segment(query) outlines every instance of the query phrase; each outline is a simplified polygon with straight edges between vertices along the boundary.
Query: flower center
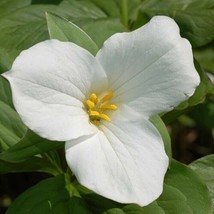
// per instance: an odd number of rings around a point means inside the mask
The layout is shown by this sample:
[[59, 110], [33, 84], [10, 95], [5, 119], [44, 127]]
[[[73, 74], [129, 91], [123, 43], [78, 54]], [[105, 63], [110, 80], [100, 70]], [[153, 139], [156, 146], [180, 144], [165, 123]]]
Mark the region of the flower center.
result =
[[103, 119], [109, 122], [111, 121], [111, 119], [106, 113], [106, 112], [114, 110], [117, 110], [117, 106], [114, 104], [109, 103], [110, 100], [113, 96], [113, 92], [110, 90], [107, 94], [100, 99], [98, 97], [95, 93], [92, 93], [86, 101], [85, 104], [87, 111], [89, 115], [90, 121], [95, 123], [97, 125], [101, 119]]

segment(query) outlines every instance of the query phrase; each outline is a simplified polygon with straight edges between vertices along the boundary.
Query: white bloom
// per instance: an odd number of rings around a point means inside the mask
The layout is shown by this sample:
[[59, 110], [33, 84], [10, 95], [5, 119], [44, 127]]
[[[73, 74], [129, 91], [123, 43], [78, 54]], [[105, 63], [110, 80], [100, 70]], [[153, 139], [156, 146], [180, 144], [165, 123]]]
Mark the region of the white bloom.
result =
[[66, 141], [66, 158], [69, 166], [76, 176], [79, 182], [97, 193], [113, 200], [124, 203], [136, 203], [143, 206], [148, 204], [157, 198], [162, 192], [164, 176], [168, 166], [168, 160], [160, 134], [148, 119], [154, 115], [171, 109], [185, 99], [192, 95], [199, 82], [199, 77], [194, 67], [191, 46], [187, 40], [180, 37], [178, 26], [171, 18], [160, 16], [152, 19], [148, 24], [130, 33], [118, 33], [109, 38], [95, 57], [82, 48], [72, 43], [52, 40], [42, 42], [21, 53], [14, 62], [11, 70], [4, 74], [11, 84], [14, 104], [16, 109], [27, 126], [41, 136], [53, 140]]

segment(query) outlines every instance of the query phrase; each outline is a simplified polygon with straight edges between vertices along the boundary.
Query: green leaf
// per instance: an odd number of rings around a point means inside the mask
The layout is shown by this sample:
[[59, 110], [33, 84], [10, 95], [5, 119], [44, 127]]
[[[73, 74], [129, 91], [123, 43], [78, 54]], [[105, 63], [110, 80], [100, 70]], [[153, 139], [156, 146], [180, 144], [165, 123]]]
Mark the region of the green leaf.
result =
[[54, 175], [60, 174], [57, 168], [46, 159], [37, 157], [34, 157], [27, 160], [16, 163], [7, 162], [2, 160], [0, 160], [0, 174], [10, 173], [21, 172], [33, 172], [35, 171], [48, 173]]
[[97, 45], [94, 42], [84, 31], [77, 26], [71, 22], [70, 22], [64, 18], [58, 16], [53, 14], [47, 13], [46, 12], [46, 17], [47, 21], [49, 34], [51, 39], [57, 39], [63, 41], [69, 41], [74, 43], [86, 49], [94, 55], [97, 53], [98, 49]]
[[14, 145], [22, 138], [25, 133], [27, 129], [25, 125], [23, 123], [18, 115], [13, 108], [1, 101], [0, 102], [0, 152], [1, 152], [10, 148], [10, 147]]
[[23, 161], [34, 156], [35, 155], [39, 154], [43, 154], [44, 152], [48, 152], [51, 150], [55, 150], [63, 147], [65, 143], [61, 142], [50, 141], [48, 140], [40, 137], [34, 133], [32, 131], [28, 130], [24, 137], [16, 144], [10, 148], [6, 151], [0, 154], [0, 159], [5, 161], [12, 162], [18, 162]]
[[13, 61], [17, 55], [17, 50], [9, 50], [2, 47], [0, 47], [0, 59], [1, 57], [0, 66], [0, 74], [4, 72], [9, 70], [11, 67]]
[[105, 18], [103, 19], [94, 20], [90, 19], [83, 19], [75, 20], [75, 22], [74, 23], [78, 25], [80, 27], [91, 37], [93, 41], [95, 41], [99, 48], [101, 48], [105, 40], [109, 38], [112, 35], [118, 32], [123, 32], [128, 30], [120, 23], [118, 18]]
[[191, 208], [187, 205], [186, 198], [179, 190], [171, 186], [164, 184], [164, 189], [162, 194], [158, 199], [147, 206], [143, 207], [141, 207], [137, 205], [128, 205], [123, 208], [124, 213], [129, 214], [141, 214], [141, 213], [145, 214], [149, 214], [153, 213], [158, 214], [179, 214], [183, 213], [188, 214], [193, 214]]
[[186, 198], [178, 189], [173, 187], [169, 185], [164, 184], [164, 189], [162, 194], [158, 199], [147, 206], [143, 207], [141, 207], [137, 205], [128, 205], [121, 209], [123, 210], [125, 214], [141, 214], [141, 213], [145, 214], [149, 214], [153, 213], [158, 214], [179, 214], [183, 213], [188, 214], [193, 214], [193, 213], [191, 209], [187, 204], [187, 202]]
[[65, 9], [66, 14], [69, 10], [72, 14], [71, 13], [70, 17], [74, 17], [78, 19], [87, 18], [97, 19], [104, 18], [108, 17], [108, 15], [100, 8], [90, 0], [64, 0], [60, 5], [61, 8]]
[[120, 23], [120, 19], [116, 17], [111, 17], [100, 8], [92, 2], [87, 1], [65, 0], [61, 4], [57, 5], [32, 5], [28, 6], [20, 4], [19, 9], [15, 10], [10, 14], [10, 8], [6, 11], [4, 16], [0, 19], [0, 55], [1, 59], [0, 64], [0, 71], [1, 73], [9, 69], [12, 63], [16, 57], [22, 50], [26, 49], [39, 42], [49, 39], [49, 36], [46, 23], [45, 16], [45, 12], [52, 13], [65, 18], [73, 23], [85, 31], [100, 48], [105, 40], [113, 34], [119, 32], [126, 31], [126, 28]]
[[10, 106], [11, 107], [13, 107], [12, 98], [11, 92], [9, 84], [9, 82], [0, 75], [0, 101], [1, 101]]
[[122, 212], [124, 211], [118, 208], [114, 208], [112, 209], [107, 211], [102, 214], [125, 214], [125, 212]]
[[21, 8], [31, 4], [31, 0], [21, 0], [23, 1], [17, 0], [1, 0], [0, 3], [0, 18], [5, 17], [3, 16], [9, 15]]
[[26, 49], [39, 42], [48, 39], [48, 33], [45, 20], [45, 14], [44, 16], [45, 11], [56, 8], [49, 6], [42, 6], [32, 5], [34, 6], [29, 6], [21, 8], [6, 16], [0, 19], [0, 32], [1, 30], [0, 39], [0, 54], [1, 58], [0, 65], [1, 73], [7, 70], [11, 67], [12, 63], [16, 57], [22, 50]]
[[155, 116], [150, 119], [150, 120], [157, 129], [161, 135], [162, 138], [164, 143], [166, 154], [168, 155], [170, 162], [172, 157], [171, 144], [171, 140], [167, 129], [164, 123], [159, 116]]
[[164, 213], [169, 214], [171, 213], [176, 214], [184, 213], [187, 214], [193, 214], [193, 212], [191, 208], [187, 203], [187, 199], [183, 193], [178, 189], [169, 185], [165, 184], [164, 186], [164, 190], [161, 196], [158, 198], [157, 203], [164, 211]]
[[92, 191], [88, 190], [80, 185], [76, 186], [81, 195], [86, 201], [91, 208], [94, 214], [101, 214], [99, 213], [108, 214], [143, 214], [183, 214], [211, 214], [211, 200], [207, 188], [198, 177], [194, 172], [194, 171], [187, 166], [180, 163], [174, 160], [172, 160], [170, 167], [166, 175], [164, 183], [163, 191], [160, 197], [155, 201], [145, 207], [141, 207], [135, 204], [126, 205], [120, 204], [102, 197], [93, 193]]
[[75, 213], [88, 214], [90, 213], [86, 207], [85, 202], [80, 198], [74, 196], [70, 198], [70, 196], [66, 188], [66, 184], [64, 175], [59, 175], [59, 176], [52, 178], [47, 179], [42, 181], [29, 189], [19, 196], [9, 208], [6, 214], [36, 214], [40, 213], [51, 214], [56, 214], [60, 213], [65, 214]]
[[147, 206], [143, 207], [141, 207], [137, 205], [128, 205], [123, 208], [123, 211], [127, 214], [153, 214], [151, 213], [160, 214], [165, 214], [164, 210], [158, 205], [156, 201], [153, 202]]
[[156, 15], [164, 15], [172, 17], [178, 24], [181, 29], [181, 34], [188, 39], [189, 39], [193, 46], [196, 47], [202, 46], [211, 42], [214, 38], [214, 9], [213, 11], [214, 5], [214, 1], [212, 0], [200, 1], [202, 0], [181, 0], [177, 1], [167, 0], [145, 0], [142, 4], [142, 13], [150, 18]]
[[[211, 214], [212, 212], [212, 208], [210, 196], [206, 186], [199, 178], [194, 171], [187, 166], [184, 165], [176, 161], [172, 161], [172, 163], [170, 167], [170, 169], [166, 175], [165, 182], [165, 184], [175, 188], [183, 194], [186, 199], [186, 205], [187, 205], [191, 208], [192, 212], [192, 214]], [[175, 204], [174, 205], [174, 210], [178, 209]], [[186, 213], [184, 212], [179, 212], [182, 213]], [[161, 198], [157, 200], [159, 201]]]
[[199, 176], [207, 186], [208, 188], [212, 199], [213, 209], [214, 211], [214, 155], [212, 154], [199, 159], [190, 164], [190, 166]]
[[108, 12], [104, 12], [107, 10], [103, 10], [103, 4], [100, 9], [98, 4], [96, 0], [95, 1], [83, 0], [79, 1], [73, 0], [62, 1], [61, 8], [62, 8], [67, 11], [72, 11], [72, 15], [74, 18], [63, 15], [62, 16], [66, 18], [70, 21], [78, 26], [82, 29], [91, 37], [93, 41], [95, 41], [99, 48], [101, 48], [105, 40], [115, 33], [127, 31], [127, 28], [121, 24], [120, 19], [119, 17], [112, 16], [112, 14], [108, 14]]
[[91, 2], [93, 2], [96, 6], [104, 11], [108, 16], [115, 17], [119, 17], [120, 15], [120, 11], [118, 6], [114, 0], [107, 0], [109, 1], [103, 0], [91, 0]]
[[[165, 214], [164, 210], [159, 206], [158, 205], [156, 201], [147, 206], [143, 207], [137, 206], [139, 205], [132, 204], [124, 206], [121, 210], [123, 214], [152, 214], [152, 213], [159, 214]], [[113, 209], [110, 211], [113, 211], [108, 213], [114, 214]]]
[[136, 205], [131, 205], [134, 206], [128, 213], [125, 206], [122, 210], [127, 212], [124, 213], [132, 214], [132, 210], [137, 210], [133, 214], [149, 214], [153, 213], [168, 214], [212, 214], [211, 202], [208, 191], [206, 187], [197, 176], [189, 167], [182, 164], [174, 160], [172, 160], [170, 167], [166, 175], [164, 183], [164, 187], [163, 192], [159, 198], [154, 202], [145, 207], [141, 208]]

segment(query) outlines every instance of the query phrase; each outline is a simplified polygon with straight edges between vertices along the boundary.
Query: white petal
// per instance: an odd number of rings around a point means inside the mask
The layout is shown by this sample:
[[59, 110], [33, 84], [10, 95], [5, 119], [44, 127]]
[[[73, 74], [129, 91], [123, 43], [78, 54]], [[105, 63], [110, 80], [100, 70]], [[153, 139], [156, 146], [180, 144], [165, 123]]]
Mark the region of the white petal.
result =
[[194, 67], [191, 46], [189, 42], [185, 39], [180, 37], [178, 25], [171, 18], [163, 16], [156, 16], [149, 23], [138, 29], [130, 33], [119, 33], [112, 36], [104, 43], [104, 47], [100, 50], [96, 56], [106, 72], [112, 89], [115, 95], [115, 102], [120, 103], [126, 103], [135, 110], [141, 112], [147, 117], [160, 112], [167, 111], [192, 95], [199, 82], [199, 77]]
[[162, 140], [159, 134], [150, 122], [144, 120], [140, 123], [125, 122], [121, 120], [114, 121], [100, 126], [100, 131], [96, 134], [88, 138], [83, 138], [76, 141], [75, 140], [66, 142], [66, 159], [69, 166], [74, 173], [81, 184], [103, 196], [122, 203], [136, 203], [142, 206], [149, 204], [161, 194], [163, 186], [163, 181], [168, 165], [168, 158], [165, 153]]
[[3, 75], [10, 81], [12, 89], [14, 105], [23, 120], [28, 127], [43, 137], [53, 140], [59, 140], [61, 141], [73, 139], [83, 135], [89, 135], [97, 131], [89, 122], [88, 116], [84, 109], [84, 101], [91, 90], [101, 90], [100, 88], [107, 86], [106, 75], [93, 56], [85, 50], [72, 43], [66, 42], [62, 42], [55, 40], [49, 40], [38, 44], [23, 52], [16, 58], [11, 70]]

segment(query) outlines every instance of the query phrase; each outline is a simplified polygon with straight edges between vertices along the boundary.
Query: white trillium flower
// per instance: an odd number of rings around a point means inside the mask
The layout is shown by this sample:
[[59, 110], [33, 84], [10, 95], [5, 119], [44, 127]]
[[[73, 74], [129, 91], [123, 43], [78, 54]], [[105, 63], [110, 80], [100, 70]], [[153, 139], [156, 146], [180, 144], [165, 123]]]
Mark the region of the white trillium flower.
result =
[[103, 196], [122, 203], [135, 203], [144, 206], [156, 199], [162, 193], [164, 176], [168, 167], [168, 160], [160, 134], [149, 120], [150, 117], [159, 113], [168, 111], [192, 95], [199, 82], [199, 77], [194, 67], [191, 46], [187, 40], [180, 37], [178, 26], [170, 17], [157, 16], [144, 26], [132, 32], [115, 34], [106, 41], [95, 57], [84, 49], [70, 42], [62, 42], [55, 40], [44, 41], [22, 52], [16, 59], [10, 71], [3, 74], [9, 81], [12, 87], [13, 101], [16, 109], [27, 126], [41, 136], [51, 140], [66, 141], [66, 159], [69, 166], [81, 184]]

